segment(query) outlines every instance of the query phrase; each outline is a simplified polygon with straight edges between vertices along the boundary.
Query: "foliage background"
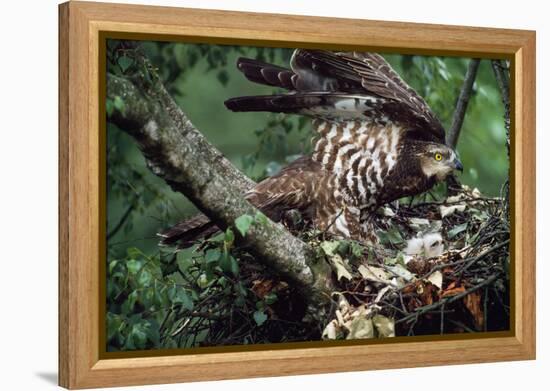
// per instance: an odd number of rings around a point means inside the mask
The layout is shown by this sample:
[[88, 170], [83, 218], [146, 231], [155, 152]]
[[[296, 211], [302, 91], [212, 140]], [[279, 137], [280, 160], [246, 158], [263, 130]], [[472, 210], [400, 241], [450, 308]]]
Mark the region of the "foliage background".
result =
[[[162, 334], [169, 311], [176, 306], [192, 312], [197, 301], [203, 300], [201, 290], [182, 289], [182, 274], [163, 266], [171, 255], [160, 252], [156, 233], [168, 226], [195, 213], [195, 207], [181, 195], [173, 193], [165, 183], [149, 171], [140, 152], [132, 139], [108, 122], [107, 183], [108, 240], [107, 333], [109, 350], [124, 350], [166, 347], [196, 346], [208, 330], [197, 326], [187, 338], [174, 338]], [[265, 113], [231, 113], [222, 103], [230, 97], [273, 93], [276, 89], [251, 83], [245, 79], [235, 67], [238, 56], [252, 57], [287, 66], [293, 49], [282, 49], [148, 42], [144, 42], [141, 46], [158, 70], [171, 94], [200, 131], [239, 168], [256, 180], [275, 173], [298, 154], [307, 153], [311, 147], [310, 123], [299, 117]], [[485, 195], [498, 195], [508, 175], [508, 164], [503, 123], [503, 110], [498, 89], [488, 60], [482, 60], [459, 141], [458, 150], [465, 169], [460, 179], [464, 183], [480, 189]], [[392, 55], [383, 55], [399, 74], [425, 98], [447, 128], [450, 124], [453, 110], [469, 59], [461, 58]], [[113, 56], [108, 62], [109, 72], [121, 74], [130, 72], [134, 64], [126, 56]], [[193, 262], [193, 255], [187, 251], [177, 255], [177, 267], [185, 272]], [[251, 327], [262, 326], [265, 304], [257, 302]], [[124, 106], [124, 101], [106, 101], [108, 113], [113, 106]], [[109, 41], [109, 54], [115, 53], [121, 42]], [[240, 287], [245, 298], [250, 296], [245, 287]]]

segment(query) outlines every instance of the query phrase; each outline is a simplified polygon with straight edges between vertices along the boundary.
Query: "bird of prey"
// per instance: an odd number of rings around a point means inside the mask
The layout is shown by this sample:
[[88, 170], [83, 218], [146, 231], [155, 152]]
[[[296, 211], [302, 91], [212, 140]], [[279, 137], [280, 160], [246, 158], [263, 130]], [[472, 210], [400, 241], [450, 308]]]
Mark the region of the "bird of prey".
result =
[[[227, 100], [224, 105], [233, 112], [260, 111], [296, 114], [311, 117], [315, 136], [313, 155], [301, 157], [282, 169], [279, 173], [260, 182], [246, 194], [246, 199], [275, 221], [280, 221], [288, 210], [298, 210], [304, 219], [314, 227], [328, 232], [337, 237], [369, 242], [373, 240], [373, 228], [369, 220], [377, 208], [397, 199], [422, 193], [463, 167], [454, 150], [446, 145], [444, 128], [426, 103], [391, 67], [379, 54], [359, 52], [339, 52], [296, 49], [287, 68], [246, 58], [238, 58], [237, 66], [247, 79], [253, 82], [285, 89], [285, 93], [271, 95], [238, 97]], [[206, 216], [200, 215], [175, 226], [161, 234], [164, 244], [191, 243], [195, 238], [213, 233], [218, 229]]]

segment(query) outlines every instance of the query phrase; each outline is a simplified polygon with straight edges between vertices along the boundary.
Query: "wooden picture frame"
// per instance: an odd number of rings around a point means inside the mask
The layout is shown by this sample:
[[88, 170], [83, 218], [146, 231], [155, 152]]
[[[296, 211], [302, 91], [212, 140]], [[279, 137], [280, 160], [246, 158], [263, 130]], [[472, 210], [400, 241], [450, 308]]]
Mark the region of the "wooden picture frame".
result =
[[[528, 31], [281, 15], [81, 2], [71, 2], [59, 6], [59, 328], [59, 385], [69, 388], [134, 385], [237, 378], [304, 374], [531, 359], [535, 356], [535, 32]], [[305, 346], [290, 349], [267, 347], [246, 351], [245, 349], [195, 354], [105, 358], [100, 349], [100, 317], [102, 238], [105, 230], [100, 223], [105, 189], [100, 177], [105, 165], [105, 157], [100, 148], [103, 136], [100, 131], [100, 42], [105, 32], [126, 36], [138, 35], [183, 41], [191, 36], [218, 42], [261, 43], [270, 47], [290, 43], [320, 47], [357, 47], [401, 53], [461, 55], [472, 57], [493, 57], [510, 59], [512, 65], [511, 80], [513, 150], [511, 156], [513, 241], [510, 249], [513, 259], [513, 328], [510, 333], [486, 336], [474, 339], [448, 338], [353, 345]]]

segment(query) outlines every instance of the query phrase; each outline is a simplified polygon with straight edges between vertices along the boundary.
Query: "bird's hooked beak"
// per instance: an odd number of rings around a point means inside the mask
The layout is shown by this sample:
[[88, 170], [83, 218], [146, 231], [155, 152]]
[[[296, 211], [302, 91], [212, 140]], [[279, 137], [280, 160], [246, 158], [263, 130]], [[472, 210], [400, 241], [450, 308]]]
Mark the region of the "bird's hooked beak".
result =
[[456, 170], [463, 172], [463, 166], [459, 158], [455, 155], [453, 162], [454, 168]]

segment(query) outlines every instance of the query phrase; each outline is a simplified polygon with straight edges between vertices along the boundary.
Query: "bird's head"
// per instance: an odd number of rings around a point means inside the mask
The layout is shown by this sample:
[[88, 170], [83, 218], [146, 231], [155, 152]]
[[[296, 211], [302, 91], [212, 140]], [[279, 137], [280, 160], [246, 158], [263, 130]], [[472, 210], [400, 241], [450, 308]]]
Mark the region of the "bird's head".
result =
[[463, 171], [463, 166], [455, 151], [451, 148], [443, 144], [429, 143], [425, 143], [418, 152], [418, 156], [420, 160], [420, 167], [424, 174], [429, 178], [435, 177], [437, 181], [442, 181], [452, 174], [454, 170]]

